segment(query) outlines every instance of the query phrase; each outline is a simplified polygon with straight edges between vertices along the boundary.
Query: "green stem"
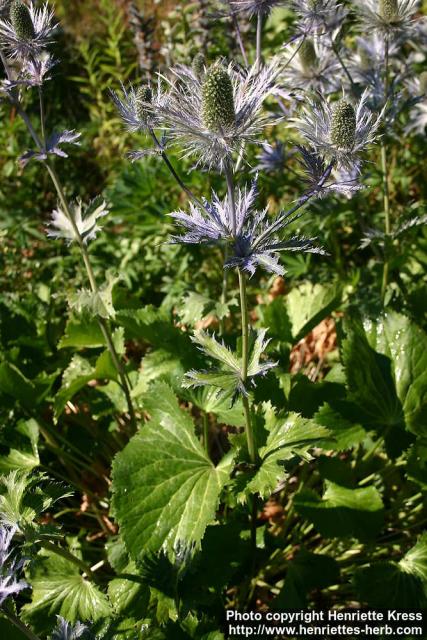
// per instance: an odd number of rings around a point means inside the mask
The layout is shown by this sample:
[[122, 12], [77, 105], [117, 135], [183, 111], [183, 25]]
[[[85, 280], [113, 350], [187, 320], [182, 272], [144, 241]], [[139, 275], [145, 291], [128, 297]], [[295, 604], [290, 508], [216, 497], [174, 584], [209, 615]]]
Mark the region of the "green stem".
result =
[[263, 22], [263, 18], [262, 13], [263, 12], [259, 11], [257, 17], [256, 41], [256, 61], [255, 63], [256, 67], [256, 71], [259, 72], [262, 64], [262, 40]]
[[207, 455], [209, 456], [209, 417], [207, 413], [204, 413], [203, 418], [203, 444]]
[[159, 152], [162, 159], [173, 177], [177, 183], [181, 188], [193, 202], [203, 209], [207, 209], [205, 205], [185, 184], [173, 166], [167, 154], [161, 144], [154, 130], [150, 126], [149, 131], [153, 141]]
[[40, 637], [33, 633], [31, 629], [26, 625], [14, 614], [9, 611], [7, 611], [4, 607], [0, 607], [1, 612], [7, 617], [10, 622], [26, 636], [30, 640], [40, 640]]
[[[99, 291], [87, 249], [78, 229], [66, 199], [58, 176], [51, 163], [45, 162], [45, 164], [56, 190], [64, 211], [72, 226], [75, 237], [82, 255], [90, 285], [91, 289], [94, 294], [98, 294]], [[133, 405], [130, 393], [129, 383], [123, 367], [115, 348], [110, 329], [105, 318], [98, 318], [99, 324], [115, 367], [119, 375], [122, 388], [125, 394], [131, 421], [134, 427], [136, 426], [136, 419]]]
[[[56, 190], [65, 214], [66, 214], [71, 224], [78, 244], [82, 254], [91, 288], [94, 293], [99, 292], [87, 250], [70, 210], [61, 185], [59, 178], [54, 169], [49, 162], [45, 161], [45, 165], [51, 178]], [[136, 419], [130, 393], [129, 384], [121, 362], [116, 351], [107, 322], [103, 319], [99, 318], [98, 320], [112, 358], [114, 364], [118, 372], [128, 405], [128, 409], [132, 424], [136, 427]], [[41, 90], [39, 92], [41, 126], [43, 139], [41, 140], [35, 131], [30, 119], [20, 103], [18, 98], [12, 98], [12, 103], [17, 109], [37, 147], [43, 152], [45, 144], [45, 123], [43, 97]], [[3, 61], [9, 78], [9, 72], [7, 63]]]
[[88, 565], [82, 560], [70, 552], [66, 549], [54, 544], [47, 540], [39, 540], [38, 542], [41, 547], [67, 560], [80, 568], [87, 576], [90, 580], [96, 582], [96, 577]]
[[[381, 164], [383, 180], [383, 203], [385, 218], [385, 233], [384, 256], [383, 272], [381, 292], [381, 297], [384, 304], [385, 295], [388, 282], [389, 274], [388, 243], [391, 230], [390, 215], [389, 179], [386, 144], [383, 137], [381, 140]], [[385, 48], [385, 86], [384, 90], [385, 96], [385, 102], [387, 102], [388, 96], [389, 74], [388, 66], [389, 54], [388, 40], [386, 37]]]
[[332, 36], [330, 37], [331, 47], [341, 66], [349, 81], [350, 82], [353, 93], [355, 92], [355, 84], [349, 71], [340, 54], [339, 49], [333, 40]]
[[[239, 270], [238, 272], [239, 280], [240, 299], [241, 307], [242, 333], [242, 363], [241, 378], [244, 386], [247, 380], [249, 353], [249, 324], [246, 289], [246, 275]], [[253, 431], [248, 397], [243, 394], [242, 399], [245, 418], [246, 432], [249, 455], [252, 463], [256, 463], [257, 457], [256, 445]]]

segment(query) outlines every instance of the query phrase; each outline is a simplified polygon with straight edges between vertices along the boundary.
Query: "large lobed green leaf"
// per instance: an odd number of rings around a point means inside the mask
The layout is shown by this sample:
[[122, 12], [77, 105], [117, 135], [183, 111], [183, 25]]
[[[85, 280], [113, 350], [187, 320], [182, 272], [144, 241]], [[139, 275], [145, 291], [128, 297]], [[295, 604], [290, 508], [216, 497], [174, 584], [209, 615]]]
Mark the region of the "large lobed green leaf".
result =
[[96, 621], [111, 614], [110, 606], [106, 596], [101, 592], [99, 588], [81, 575], [77, 566], [63, 558], [49, 552], [42, 551], [35, 562], [30, 565], [30, 570], [27, 579], [32, 587], [32, 602], [23, 606], [23, 618], [35, 626], [37, 630], [45, 630], [51, 626], [54, 615], [60, 615], [71, 622], [82, 621]]
[[384, 509], [380, 494], [374, 486], [355, 489], [340, 486], [332, 482], [326, 481], [326, 490], [322, 498], [315, 492], [309, 489], [304, 489], [294, 498], [294, 505], [299, 513], [313, 523], [316, 529], [325, 537], [356, 537], [362, 541], [366, 541], [376, 537], [383, 525], [384, 515]]
[[355, 585], [359, 593], [361, 600], [367, 602], [371, 607], [408, 609], [421, 608], [427, 607], [427, 534], [423, 534], [418, 541], [403, 557], [399, 562], [380, 561], [358, 570], [355, 576]]
[[152, 417], [116, 457], [113, 466], [113, 503], [116, 516], [121, 528], [121, 532], [130, 553], [135, 558], [149, 551], [157, 551], [162, 547], [170, 552], [180, 544], [199, 546], [207, 525], [213, 522], [221, 491], [229, 477], [232, 466], [232, 458], [227, 455], [216, 468], [207, 456], [195, 435], [192, 421], [189, 415], [178, 406], [177, 400], [170, 388], [164, 383], [157, 383], [147, 395], [144, 405]]
[[268, 496], [284, 476], [283, 462], [295, 455], [303, 457], [308, 457], [308, 450], [327, 438], [330, 433], [327, 429], [317, 424], [312, 420], [306, 419], [297, 414], [291, 413], [284, 419], [275, 420], [268, 435], [266, 445], [260, 448], [259, 453], [261, 461], [259, 468], [254, 476], [247, 486], [247, 491], [259, 494], [264, 497]]
[[372, 346], [379, 352], [390, 358], [392, 374], [397, 395], [401, 403], [407, 428], [417, 435], [427, 435], [427, 334], [407, 317], [394, 312], [388, 312], [376, 323], [365, 323], [365, 329]]

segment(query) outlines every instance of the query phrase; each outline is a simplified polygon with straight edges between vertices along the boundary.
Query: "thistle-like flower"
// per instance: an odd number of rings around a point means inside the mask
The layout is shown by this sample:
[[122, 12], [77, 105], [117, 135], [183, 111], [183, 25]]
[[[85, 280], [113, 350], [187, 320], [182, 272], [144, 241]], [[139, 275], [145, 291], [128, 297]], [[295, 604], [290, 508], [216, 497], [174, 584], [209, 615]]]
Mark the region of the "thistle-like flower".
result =
[[17, 560], [12, 558], [13, 551], [11, 548], [12, 541], [17, 529], [16, 527], [12, 527], [0, 526], [0, 607], [10, 595], [14, 595], [30, 586], [24, 581], [17, 578], [25, 563], [24, 559]]
[[87, 638], [89, 630], [87, 626], [79, 622], [77, 622], [73, 625], [60, 616], [57, 616], [57, 625], [52, 634], [51, 640], [77, 640], [80, 638]]
[[365, 106], [369, 91], [365, 91], [356, 107], [344, 97], [333, 105], [327, 100], [316, 101], [308, 100], [308, 106], [303, 109], [300, 117], [294, 120], [299, 131], [318, 155], [325, 158], [327, 162], [332, 162], [338, 166], [350, 171], [358, 166], [361, 152], [375, 139], [375, 135], [381, 120], [382, 113], [376, 117]]
[[340, 67], [335, 54], [331, 48], [324, 43], [324, 39], [317, 37], [312, 38], [306, 37], [302, 42], [294, 45], [289, 64], [285, 68], [279, 79], [286, 85], [290, 86], [294, 89], [320, 91], [324, 93], [329, 93], [338, 89], [339, 85]]
[[83, 241], [86, 242], [95, 238], [97, 233], [101, 228], [98, 224], [98, 220], [107, 215], [109, 211], [106, 202], [100, 198], [96, 198], [85, 206], [79, 199], [74, 203], [70, 207], [74, 222], [74, 225], [64, 211], [59, 207], [53, 211], [51, 221], [48, 227], [47, 233], [48, 237], [63, 238], [70, 243], [78, 240], [75, 228], [76, 227]]
[[230, 0], [227, 2], [228, 10], [231, 14], [246, 13], [251, 17], [260, 14], [264, 16], [268, 15], [275, 6], [282, 4], [284, 4], [283, 0]]
[[45, 161], [49, 155], [54, 155], [63, 158], [67, 158], [68, 156], [66, 152], [62, 148], [63, 143], [64, 144], [80, 145], [79, 139], [81, 135], [73, 130], [67, 130], [59, 133], [54, 132], [47, 138], [44, 149], [35, 151], [36, 150], [29, 150], [18, 159], [22, 167], [32, 160]]
[[158, 107], [162, 104], [163, 98], [159, 83], [155, 92], [149, 84], [143, 84], [138, 87], [129, 85], [127, 89], [122, 84], [122, 98], [114, 91], [110, 92], [113, 101], [127, 129], [131, 132], [143, 131], [156, 125], [156, 112]]
[[169, 86], [168, 94], [162, 105], [158, 107], [159, 119], [168, 132], [170, 139], [183, 147], [184, 156], [195, 156], [198, 164], [223, 169], [231, 154], [236, 151], [241, 151], [245, 142], [255, 141], [256, 136], [269, 119], [260, 113], [264, 100], [274, 91], [274, 84], [279, 68], [279, 60], [276, 58], [258, 73], [254, 65], [246, 74], [230, 65], [226, 67], [218, 63], [208, 68], [201, 78], [196, 76], [191, 68], [181, 65], [172, 70], [174, 76], [172, 80], [166, 80]]
[[359, 164], [355, 165], [350, 172], [342, 169], [337, 169], [333, 171], [333, 165], [326, 165], [325, 159], [319, 156], [314, 152], [303, 147], [298, 147], [301, 157], [299, 160], [304, 172], [302, 179], [306, 189], [306, 193], [319, 198], [335, 193], [349, 197], [355, 192], [363, 188], [363, 185], [359, 184]]
[[190, 202], [190, 213], [179, 210], [170, 214], [186, 232], [181, 236], [172, 236], [171, 242], [189, 244], [213, 243], [232, 240], [234, 226], [237, 235], [242, 232], [248, 212], [252, 206], [256, 197], [256, 185], [255, 180], [249, 189], [238, 190], [235, 196], [234, 209], [232, 208], [228, 195], [222, 200], [213, 191], [211, 203], [205, 201], [204, 209]]
[[427, 130], [427, 71], [423, 72], [417, 77], [407, 81], [407, 88], [414, 101], [414, 103], [409, 113], [409, 122], [405, 128], [405, 132], [421, 135], [425, 135]]
[[370, 32], [374, 31], [383, 35], [383, 37], [400, 40], [405, 39], [412, 34], [415, 26], [414, 19], [418, 6], [420, 0], [360, 0], [355, 6], [359, 16], [361, 30]]
[[249, 189], [238, 190], [235, 198], [235, 206], [230, 201], [228, 195], [221, 201], [215, 193], [212, 200], [203, 210], [191, 203], [189, 215], [182, 211], [178, 211], [171, 214], [185, 230], [184, 236], [173, 236], [172, 241], [191, 244], [227, 242], [229, 246], [229, 256], [225, 264], [225, 268], [237, 267], [253, 276], [258, 265], [264, 267], [267, 271], [283, 275], [286, 271], [279, 265], [278, 258], [280, 251], [299, 251], [313, 253], [324, 253], [322, 249], [314, 245], [315, 239], [295, 236], [282, 241], [278, 234], [298, 218], [301, 214], [293, 215], [295, 208], [288, 212], [280, 214], [276, 219], [270, 222], [267, 217], [268, 209], [260, 211], [255, 209], [254, 204], [257, 193], [255, 181]]
[[20, 0], [13, 0], [10, 6], [10, 15], [9, 20], [3, 19], [0, 20], [0, 43], [5, 50], [8, 56], [22, 60], [28, 60], [38, 56], [52, 40], [52, 34], [56, 27], [53, 23], [54, 12], [49, 7], [47, 3], [38, 9], [31, 3], [29, 7]]
[[297, 26], [297, 32], [301, 34], [308, 35], [321, 34], [326, 32], [331, 33], [340, 27], [348, 12], [343, 6], [335, 0], [291, 0], [291, 7], [298, 17]]
[[262, 143], [261, 147], [261, 151], [257, 158], [257, 164], [254, 170], [256, 172], [275, 173], [273, 172], [283, 171], [287, 157], [284, 145], [281, 141], [277, 141], [272, 144], [266, 143]]

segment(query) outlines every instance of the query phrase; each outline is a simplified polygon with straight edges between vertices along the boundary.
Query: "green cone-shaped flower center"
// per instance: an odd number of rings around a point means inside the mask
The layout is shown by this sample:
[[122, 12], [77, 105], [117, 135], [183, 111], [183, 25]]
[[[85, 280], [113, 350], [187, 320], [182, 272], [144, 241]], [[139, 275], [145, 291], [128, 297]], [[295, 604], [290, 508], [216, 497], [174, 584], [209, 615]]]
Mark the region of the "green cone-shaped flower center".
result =
[[142, 86], [138, 88], [136, 95], [136, 110], [138, 118], [142, 120], [146, 118], [148, 114], [147, 108], [147, 104], [150, 104], [152, 101], [152, 91], [150, 87], [146, 85], [142, 85]]
[[317, 57], [314, 45], [312, 39], [305, 39], [301, 45], [299, 51], [299, 55], [300, 61], [302, 65], [305, 70], [310, 70], [316, 65], [317, 61]]
[[219, 65], [213, 65], [207, 72], [202, 87], [202, 116], [203, 122], [207, 129], [215, 132], [219, 132], [232, 126], [235, 122], [235, 112], [233, 90], [231, 79], [226, 69]]
[[398, 14], [398, 0], [379, 0], [379, 14], [385, 21], [391, 22], [397, 18]]
[[19, 0], [14, 0], [10, 8], [10, 20], [17, 36], [22, 40], [30, 40], [34, 39], [35, 35], [34, 25], [33, 24], [28, 7], [24, 3]]
[[422, 95], [426, 95], [427, 93], [427, 71], [425, 71], [420, 74], [419, 78], [420, 86], [420, 94]]
[[200, 79], [203, 77], [205, 68], [205, 57], [202, 52], [198, 52], [194, 57], [191, 64], [192, 70], [196, 77]]
[[331, 137], [331, 141], [336, 147], [349, 150], [353, 148], [355, 142], [356, 122], [356, 118], [355, 111], [352, 105], [343, 99], [338, 102], [333, 111], [330, 136]]

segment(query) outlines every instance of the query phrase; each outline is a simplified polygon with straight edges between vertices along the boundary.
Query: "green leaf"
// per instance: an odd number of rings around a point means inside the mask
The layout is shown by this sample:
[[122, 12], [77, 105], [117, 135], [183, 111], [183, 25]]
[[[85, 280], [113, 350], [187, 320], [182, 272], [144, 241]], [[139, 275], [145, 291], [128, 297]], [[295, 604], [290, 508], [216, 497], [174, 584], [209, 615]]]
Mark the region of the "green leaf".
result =
[[[219, 363], [220, 368], [212, 371], [189, 371], [183, 383], [183, 387], [193, 387], [210, 385], [216, 386], [225, 392], [234, 394], [238, 390], [244, 393], [244, 387], [241, 377], [243, 367], [242, 358], [232, 351], [223, 343], [217, 341], [214, 336], [202, 331], [196, 331], [192, 339], [206, 355]], [[265, 339], [266, 330], [260, 330], [251, 336], [248, 366], [248, 381], [256, 377], [265, 375], [269, 369], [273, 367], [275, 363], [267, 362], [261, 363], [260, 358], [268, 343]]]
[[393, 378], [397, 394], [402, 406], [406, 425], [412, 432], [418, 435], [427, 435], [427, 334], [407, 317], [394, 312], [388, 312], [385, 316], [376, 323], [365, 323], [365, 327], [372, 346], [378, 351], [390, 358]]
[[61, 388], [55, 398], [54, 407], [55, 419], [57, 420], [64, 410], [67, 402], [73, 398], [75, 394], [83, 388], [92, 380], [108, 380], [117, 381], [118, 374], [108, 350], [105, 350], [98, 358], [94, 367], [84, 358], [77, 354], [74, 355], [69, 365], [63, 375]]
[[215, 415], [220, 423], [236, 426], [244, 426], [244, 418], [242, 401], [238, 399], [232, 404], [229, 398], [225, 398], [218, 390], [214, 388], [205, 387], [203, 388], [189, 391], [186, 397], [194, 404], [207, 414], [211, 413]]
[[296, 288], [292, 289], [286, 298], [286, 304], [288, 315], [290, 319], [292, 327], [292, 334], [295, 342], [306, 336], [309, 332], [335, 309], [340, 305], [342, 294], [341, 287], [337, 285], [328, 286], [306, 282]]
[[28, 474], [28, 472], [15, 470], [0, 477], [0, 511], [4, 525], [17, 526], [21, 530], [31, 530], [35, 520], [41, 513], [49, 508], [56, 502], [61, 499], [72, 495], [63, 484], [48, 481], [46, 475], [39, 473]]
[[27, 640], [27, 636], [25, 635], [19, 630], [11, 623], [5, 618], [3, 618], [0, 612], [0, 636], [8, 640]]
[[310, 460], [308, 452], [310, 448], [317, 446], [320, 440], [324, 440], [329, 434], [328, 430], [318, 425], [311, 420], [303, 418], [299, 415], [290, 413], [285, 420], [281, 419], [276, 420], [268, 435], [266, 445], [259, 450], [260, 462], [259, 468], [252, 480], [248, 484], [246, 490], [252, 493], [258, 493], [263, 497], [270, 495], [277, 485], [285, 476], [283, 462], [297, 455]]
[[289, 563], [284, 584], [280, 592], [274, 601], [272, 607], [274, 609], [299, 609], [307, 607], [307, 594], [314, 589], [322, 589], [337, 583], [339, 580], [339, 567], [337, 562], [329, 556], [312, 553], [303, 548], [297, 552], [294, 559]]
[[417, 609], [424, 609], [427, 605], [427, 534], [423, 534], [415, 546], [411, 548], [399, 562], [385, 561], [374, 563], [367, 567], [358, 570], [355, 575], [355, 585], [361, 600], [367, 602], [369, 606], [378, 608]]
[[71, 622], [79, 621], [84, 622], [88, 621], [92, 622], [111, 615], [110, 606], [106, 596], [95, 585], [84, 578], [74, 564], [59, 556], [43, 550], [30, 566], [27, 578], [32, 587], [32, 601], [23, 607], [23, 619], [35, 626], [38, 631], [45, 631], [50, 628], [54, 622], [56, 615], [60, 615]]
[[366, 414], [368, 423], [378, 427], [383, 428], [401, 425], [403, 420], [402, 407], [396, 392], [391, 370], [390, 360], [383, 355], [376, 353], [369, 344], [361, 323], [347, 321], [345, 325], [346, 337], [342, 345], [342, 357], [345, 367], [348, 385], [350, 389], [350, 397]]
[[106, 319], [115, 318], [115, 310], [113, 305], [112, 294], [114, 287], [120, 279], [120, 277], [115, 277], [108, 273], [106, 283], [95, 293], [89, 289], [80, 289], [69, 297], [69, 303], [71, 308], [76, 310], [77, 314], [86, 314], [90, 317], [100, 317]]
[[325, 537], [355, 537], [362, 541], [367, 541], [376, 537], [383, 525], [384, 512], [381, 498], [377, 489], [373, 486], [357, 489], [350, 489], [326, 481], [326, 491], [321, 499], [314, 491], [304, 489], [294, 497], [294, 506], [299, 513], [313, 523], [316, 529]]
[[208, 297], [196, 292], [190, 292], [183, 297], [181, 304], [178, 308], [177, 313], [182, 323], [192, 326], [201, 321], [209, 316], [214, 316], [220, 319], [224, 318], [230, 314], [230, 306], [237, 306], [237, 301], [235, 298], [228, 300], [226, 304], [213, 300]]
[[114, 613], [116, 616], [132, 618], [139, 620], [143, 620], [147, 612], [150, 596], [148, 585], [142, 583], [142, 581], [136, 573], [135, 563], [131, 562], [125, 568], [123, 572], [129, 576], [129, 578], [116, 578], [110, 581], [108, 587], [108, 596], [113, 608]]
[[328, 428], [331, 437], [328, 442], [323, 442], [319, 445], [323, 448], [338, 451], [344, 451], [353, 448], [362, 442], [366, 436], [366, 432], [361, 425], [352, 423], [351, 421], [342, 416], [329, 405], [325, 403], [320, 408], [314, 416], [314, 421], [318, 424]]
[[94, 348], [106, 346], [105, 340], [98, 322], [96, 319], [80, 318], [70, 317], [66, 326], [64, 335], [61, 339], [58, 345], [59, 349], [70, 347], [79, 348]]
[[120, 525], [122, 536], [131, 555], [136, 558], [148, 551], [159, 551], [162, 547], [172, 552], [178, 543], [199, 546], [207, 525], [213, 522], [221, 491], [224, 485], [228, 481], [232, 466], [232, 459], [228, 456], [215, 467], [207, 456], [195, 435], [192, 421], [189, 415], [179, 407], [175, 396], [165, 383], [157, 383], [145, 399], [144, 404], [152, 419], [134, 436], [124, 450], [116, 456], [113, 466], [113, 501], [115, 514]]
[[12, 397], [20, 403], [24, 408], [32, 409], [37, 402], [37, 393], [35, 385], [14, 365], [7, 362], [0, 363], [0, 392]]
[[40, 462], [39, 458], [37, 445], [39, 434], [38, 424], [35, 420], [31, 419], [27, 421], [20, 421], [13, 430], [8, 429], [0, 434], [2, 443], [9, 448], [9, 453], [5, 455], [0, 456], [0, 472], [3, 473], [14, 470], [20, 470], [29, 471], [38, 466]]
[[293, 342], [291, 321], [288, 316], [285, 299], [283, 296], [277, 296], [273, 301], [266, 305], [260, 305], [259, 308], [261, 325], [269, 328], [268, 333], [271, 338], [280, 342], [292, 343]]

